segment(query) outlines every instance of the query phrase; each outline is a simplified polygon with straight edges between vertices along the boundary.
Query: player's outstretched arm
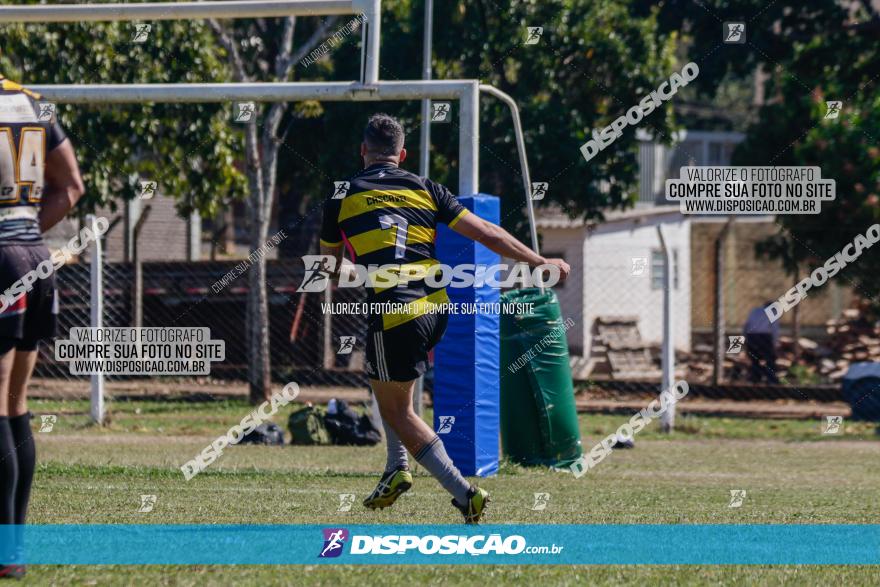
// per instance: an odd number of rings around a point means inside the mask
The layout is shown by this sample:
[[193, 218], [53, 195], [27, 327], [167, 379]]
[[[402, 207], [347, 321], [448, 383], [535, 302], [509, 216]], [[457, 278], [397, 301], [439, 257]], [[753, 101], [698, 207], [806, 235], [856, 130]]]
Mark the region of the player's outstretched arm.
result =
[[73, 148], [69, 140], [65, 140], [48, 154], [44, 173], [46, 188], [43, 194], [39, 218], [41, 232], [47, 231], [63, 219], [84, 193], [84, 187]]
[[563, 259], [542, 257], [524, 245], [503, 228], [485, 220], [472, 213], [463, 216], [451, 228], [455, 231], [472, 240], [479, 242], [494, 252], [517, 261], [527, 263], [533, 267], [544, 264], [556, 265], [560, 271], [560, 279], [564, 280], [570, 272], [570, 267]]

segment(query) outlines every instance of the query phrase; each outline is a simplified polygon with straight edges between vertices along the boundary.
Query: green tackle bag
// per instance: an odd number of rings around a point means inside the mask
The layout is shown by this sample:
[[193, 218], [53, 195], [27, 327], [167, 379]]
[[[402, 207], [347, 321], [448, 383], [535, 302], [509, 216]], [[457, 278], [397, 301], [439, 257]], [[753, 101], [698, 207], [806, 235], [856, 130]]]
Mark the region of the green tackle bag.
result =
[[323, 415], [318, 409], [313, 406], [309, 405], [301, 409], [292, 413], [288, 420], [288, 427], [292, 437], [291, 444], [310, 445], [327, 445], [331, 444], [330, 436], [325, 426]]

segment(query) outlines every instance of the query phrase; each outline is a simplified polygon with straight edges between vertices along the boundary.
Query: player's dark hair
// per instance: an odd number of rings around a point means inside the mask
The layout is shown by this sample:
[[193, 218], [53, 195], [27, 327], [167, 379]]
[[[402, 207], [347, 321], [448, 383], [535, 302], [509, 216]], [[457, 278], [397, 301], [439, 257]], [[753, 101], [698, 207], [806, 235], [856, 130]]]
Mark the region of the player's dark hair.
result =
[[378, 113], [371, 116], [364, 130], [363, 139], [368, 151], [373, 154], [397, 156], [403, 148], [404, 142], [404, 134], [402, 126], [395, 118], [383, 113]]

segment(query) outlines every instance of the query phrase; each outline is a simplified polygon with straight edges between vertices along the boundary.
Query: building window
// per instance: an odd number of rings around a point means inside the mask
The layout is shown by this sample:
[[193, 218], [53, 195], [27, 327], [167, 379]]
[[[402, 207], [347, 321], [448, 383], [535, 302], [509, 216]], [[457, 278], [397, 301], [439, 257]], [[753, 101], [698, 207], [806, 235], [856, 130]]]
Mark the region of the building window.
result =
[[[652, 250], [651, 261], [651, 290], [663, 290], [665, 279], [664, 266], [664, 256], [662, 250]], [[677, 249], [673, 249], [672, 254], [673, 276], [673, 289], [679, 289], [678, 258], [678, 253]]]

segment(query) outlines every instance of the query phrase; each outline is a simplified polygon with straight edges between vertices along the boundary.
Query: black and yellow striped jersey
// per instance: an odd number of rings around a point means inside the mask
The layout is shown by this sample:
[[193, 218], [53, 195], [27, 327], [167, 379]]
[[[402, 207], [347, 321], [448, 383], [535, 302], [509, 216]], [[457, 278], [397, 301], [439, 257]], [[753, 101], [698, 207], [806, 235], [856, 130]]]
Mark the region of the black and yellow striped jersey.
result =
[[[320, 244], [330, 247], [344, 245], [352, 262], [364, 266], [402, 266], [417, 272], [439, 263], [435, 258], [435, 243], [437, 224], [442, 223], [452, 226], [468, 212], [446, 187], [406, 171], [391, 163], [379, 163], [368, 167], [345, 182], [336, 182], [334, 194], [325, 201]], [[406, 312], [369, 317], [370, 328], [387, 330], [413, 319], [424, 312], [418, 310], [426, 305], [449, 302], [444, 288], [431, 287], [422, 279], [412, 279], [389, 287], [367, 285], [368, 302], [410, 303], [414, 308]]]
[[58, 146], [66, 139], [66, 135], [55, 119], [53, 110], [47, 108], [48, 103], [40, 102], [40, 95], [0, 76], [0, 243], [18, 243], [41, 242], [42, 238], [39, 228], [38, 215], [44, 188], [44, 171], [47, 154]]

